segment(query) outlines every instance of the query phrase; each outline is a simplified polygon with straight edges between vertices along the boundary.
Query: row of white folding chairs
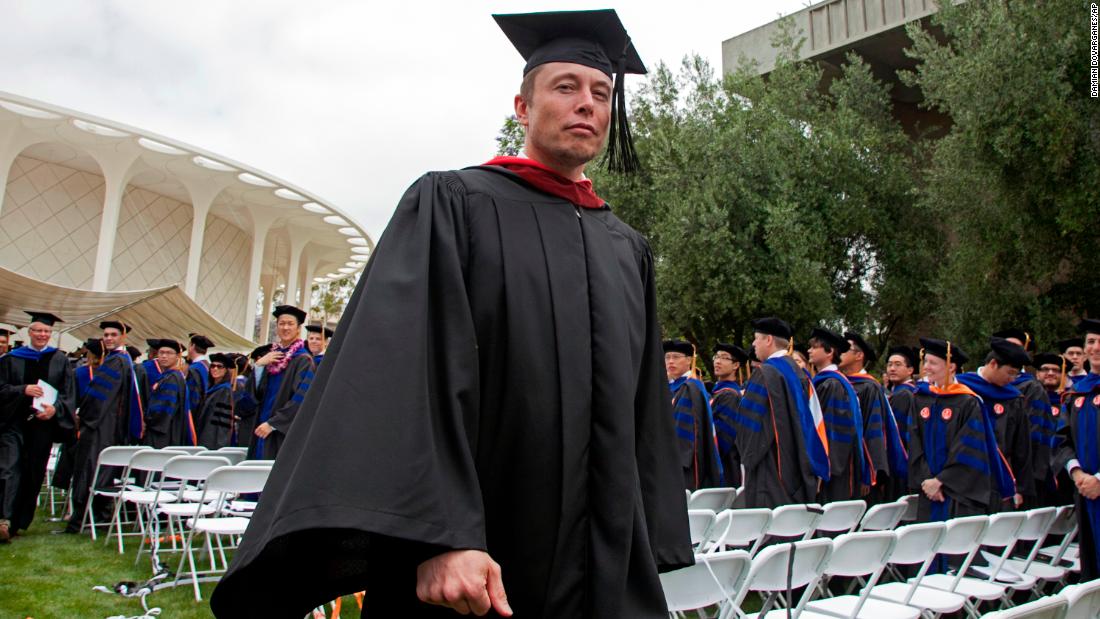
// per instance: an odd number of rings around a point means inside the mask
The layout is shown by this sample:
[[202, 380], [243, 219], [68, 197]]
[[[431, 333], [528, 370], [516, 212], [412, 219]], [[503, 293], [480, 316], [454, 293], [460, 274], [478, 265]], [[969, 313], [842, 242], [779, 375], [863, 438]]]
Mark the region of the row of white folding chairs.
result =
[[[1051, 528], [1049, 523], [1065, 510], [1052, 508], [1040, 508], [1026, 512], [1011, 512], [987, 516], [964, 517], [942, 522], [909, 525], [893, 531], [865, 531], [842, 534], [836, 541], [847, 540], [840, 547], [855, 543], [854, 539], [879, 539], [873, 533], [896, 535], [897, 546], [886, 550], [881, 564], [897, 582], [875, 585], [881, 573], [872, 574], [870, 559], [875, 555], [863, 548], [864, 557], [855, 551], [836, 557], [824, 574], [851, 577], [872, 576], [860, 597], [872, 599], [872, 609], [865, 608], [862, 614], [880, 619], [911, 616], [912, 611], [895, 608], [899, 603], [930, 614], [949, 613], [964, 609], [971, 618], [980, 616], [978, 607], [982, 602], [998, 601], [1005, 607], [1012, 606], [1011, 593], [1022, 589], [1038, 590], [1037, 583], [1042, 580], [1012, 566], [1010, 556], [1018, 540], [1031, 540], [1036, 542], [1023, 567], [1034, 565], [1038, 544]], [[866, 601], [855, 604], [856, 598], [842, 596], [812, 603], [813, 608], [826, 614], [857, 617]], [[961, 556], [962, 563], [954, 576], [943, 574], [925, 575], [937, 555]], [[780, 544], [759, 549], [758, 542], [749, 552], [737, 551], [753, 562], [769, 557], [790, 544]], [[706, 565], [688, 569], [713, 571], [711, 558], [730, 554], [720, 546], [714, 546], [697, 555]], [[983, 546], [1003, 549], [1002, 554], [992, 556], [991, 565], [976, 569], [972, 564]], [[907, 581], [893, 565], [921, 565], [918, 576]], [[1057, 581], [1066, 574], [1048, 573], [1049, 580]], [[707, 589], [706, 579], [695, 578], [698, 586]], [[981, 578], [966, 575], [972, 567]], [[674, 577], [681, 582], [691, 577], [682, 575]], [[802, 540], [799, 544], [820, 540]], [[674, 610], [685, 610], [674, 604]]]
[[[823, 619], [870, 617], [877, 619], [916, 619], [922, 615], [933, 616], [965, 610], [970, 617], [979, 617], [978, 604], [988, 600], [974, 595], [973, 583], [999, 588], [992, 577], [987, 581], [962, 576], [984, 542], [997, 542], [985, 532], [996, 530], [995, 537], [1020, 529], [1022, 513], [1007, 513], [991, 517], [977, 516], [941, 522], [906, 525], [893, 531], [868, 531], [845, 533], [834, 539], [803, 540], [764, 547], [754, 556], [742, 550], [724, 551], [696, 555], [696, 565], [660, 576], [672, 616], [720, 604], [719, 617], [780, 617], [790, 611], [790, 618]], [[958, 576], [926, 575], [935, 558], [942, 553], [966, 555]], [[858, 579], [863, 586], [858, 595], [828, 596], [827, 579], [834, 576]], [[1100, 583], [1092, 583], [1086, 597], [1081, 591], [1081, 611], [1068, 617], [1095, 617], [1100, 607]], [[880, 584], [879, 580], [893, 566], [919, 566], [915, 578]], [[740, 610], [746, 596], [754, 591], [762, 595], [764, 603], [760, 613], [747, 615]], [[771, 611], [782, 592], [807, 587], [798, 601], [787, 600], [788, 610]], [[1015, 541], [1007, 541], [1006, 555]], [[1001, 592], [1002, 605], [1010, 605]], [[960, 589], [960, 581], [969, 585]]]
[[1010, 609], [996, 611], [983, 615], [983, 619], [1095, 619], [1100, 616], [1100, 580], [1068, 586], [1056, 593]]

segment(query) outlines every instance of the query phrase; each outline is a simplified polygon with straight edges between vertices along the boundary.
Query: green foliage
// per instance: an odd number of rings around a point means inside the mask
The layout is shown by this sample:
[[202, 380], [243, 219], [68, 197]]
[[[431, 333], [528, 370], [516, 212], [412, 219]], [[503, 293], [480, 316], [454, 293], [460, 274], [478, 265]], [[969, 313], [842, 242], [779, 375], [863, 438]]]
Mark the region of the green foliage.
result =
[[326, 325], [329, 317], [341, 314], [357, 283], [359, 274], [353, 275], [315, 285], [312, 290], [312, 300], [311, 307], [322, 315], [322, 323]]
[[523, 127], [519, 122], [515, 115], [510, 115], [506, 119], [496, 139], [497, 145], [497, 155], [504, 156], [517, 156], [524, 147], [525, 135]]

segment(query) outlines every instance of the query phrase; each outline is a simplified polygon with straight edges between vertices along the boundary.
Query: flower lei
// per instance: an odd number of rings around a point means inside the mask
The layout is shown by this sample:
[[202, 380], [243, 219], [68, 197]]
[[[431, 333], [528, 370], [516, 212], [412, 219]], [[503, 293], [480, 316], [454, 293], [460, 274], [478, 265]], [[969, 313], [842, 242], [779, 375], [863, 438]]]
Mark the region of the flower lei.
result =
[[305, 341], [301, 339], [296, 339], [289, 347], [283, 348], [277, 344], [273, 344], [273, 350], [279, 352], [283, 352], [284, 356], [279, 360], [268, 365], [266, 371], [271, 374], [279, 374], [287, 367], [291, 360], [296, 354], [305, 345]]

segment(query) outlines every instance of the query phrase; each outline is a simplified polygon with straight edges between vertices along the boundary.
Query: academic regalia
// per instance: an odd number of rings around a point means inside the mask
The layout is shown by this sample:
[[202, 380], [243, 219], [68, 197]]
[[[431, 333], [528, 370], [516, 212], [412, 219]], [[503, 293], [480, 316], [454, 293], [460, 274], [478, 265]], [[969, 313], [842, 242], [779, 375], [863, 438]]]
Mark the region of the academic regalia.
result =
[[366, 612], [379, 617], [451, 617], [454, 611], [428, 607], [415, 601], [415, 566], [439, 552], [459, 548], [486, 550], [500, 564], [511, 607], [522, 617], [622, 617], [662, 619], [668, 616], [657, 573], [692, 563], [668, 388], [662, 363], [651, 252], [646, 241], [606, 208], [584, 208], [533, 187], [512, 172], [495, 166], [425, 175], [405, 194], [349, 302], [313, 388], [308, 393], [230, 569], [212, 596], [216, 615], [299, 614], [344, 592], [367, 589]]
[[[958, 375], [958, 381], [973, 390], [981, 399], [980, 403], [983, 413], [994, 429], [998, 448], [1016, 484], [1016, 493], [1033, 498], [1035, 492], [1033, 478], [1030, 473], [1033, 469], [1029, 424], [1022, 394], [1013, 386], [1000, 387], [987, 382], [977, 371]], [[1014, 510], [1013, 504], [1009, 503], [998, 506]]]
[[[55, 441], [63, 441], [75, 431], [75, 379], [66, 354], [50, 346], [38, 351], [24, 345], [0, 357], [0, 519], [11, 519], [11, 532], [26, 529], [32, 522], [52, 446]], [[58, 390], [57, 400], [53, 403], [56, 413], [50, 420], [42, 421], [32, 417], [37, 412], [32, 407], [33, 398], [24, 395], [24, 386], [37, 384], [40, 379]]]
[[[914, 397], [916, 390], [915, 383], [902, 383], [892, 387], [888, 396], [888, 404], [893, 414], [901, 443], [907, 454], [910, 439], [909, 434], [910, 423], [912, 415], [916, 413]], [[909, 493], [908, 474], [892, 476], [889, 482], [890, 488], [890, 495], [899, 497]], [[905, 461], [908, 462], [908, 454]]]
[[153, 385], [160, 380], [162, 371], [156, 359], [147, 359], [134, 366], [135, 376], [137, 378], [142, 402], [143, 410], [148, 410], [150, 392]]
[[264, 439], [252, 435], [248, 459], [275, 459], [314, 378], [315, 370], [312, 358], [303, 340], [297, 340], [286, 349], [276, 346], [272, 349], [283, 351], [290, 355], [290, 360], [282, 371], [272, 371], [272, 365], [263, 367], [258, 384], [254, 380], [255, 389], [253, 397], [260, 405], [253, 427], [248, 430], [250, 434], [262, 423], [268, 423], [275, 429]]
[[681, 467], [683, 472], [685, 488], [691, 490], [723, 486], [722, 464], [719, 456], [709, 396], [703, 383], [695, 378], [683, 376], [669, 383]]
[[738, 487], [742, 485], [741, 466], [740, 458], [736, 445], [736, 431], [733, 418], [736, 413], [742, 394], [740, 383], [733, 381], [718, 381], [713, 385], [712, 396], [710, 403], [714, 421], [715, 435], [717, 439], [720, 460], [726, 485], [730, 487]]
[[98, 456], [103, 449], [110, 446], [140, 443], [144, 433], [144, 421], [131, 358], [124, 348], [108, 353], [102, 364], [96, 368], [84, 398], [78, 404], [79, 433], [72, 485], [73, 516], [69, 525], [70, 529], [79, 528], [89, 494], [89, 486], [95, 473]]
[[231, 389], [231, 384], [228, 379], [214, 385], [207, 391], [201, 412], [196, 420], [199, 444], [213, 450], [227, 446], [236, 446], [238, 442], [248, 445], [249, 437], [239, 433], [240, 428], [249, 426], [256, 411], [256, 405], [248, 388], [246, 377], [238, 377], [235, 389]]
[[[788, 355], [768, 360], [755, 371], [747, 384], [735, 418], [737, 434], [736, 443], [745, 471], [745, 486], [746, 506], [774, 508], [781, 505], [814, 502], [817, 497], [819, 479], [827, 481], [830, 476], [828, 456], [816, 435], [810, 409], [813, 391], [808, 378]], [[814, 406], [817, 399], [813, 394]]]
[[162, 448], [171, 445], [196, 445], [196, 434], [191, 410], [189, 404], [189, 396], [186, 381], [182, 371], [178, 369], [169, 369], [162, 374], [157, 382], [152, 385], [149, 408], [146, 412], [146, 427], [144, 444], [157, 448]]
[[[1062, 416], [1067, 424], [1058, 431], [1058, 446], [1054, 454], [1053, 465], [1056, 470], [1064, 471], [1073, 460], [1086, 474], [1095, 475], [1100, 473], [1100, 374], [1090, 373], [1085, 379], [1077, 382], [1072, 389], [1063, 394]], [[1086, 500], [1074, 487], [1074, 499], [1076, 503], [1079, 533], [1081, 581], [1092, 580], [1100, 577], [1100, 499]]]
[[206, 358], [190, 363], [187, 371], [186, 382], [189, 401], [194, 411], [201, 410], [204, 397], [210, 386], [209, 362]]
[[[1051, 448], [1057, 428], [1051, 402], [1043, 386], [1035, 376], [1024, 371], [1011, 384], [1018, 389], [1022, 396], [1022, 407], [1027, 417], [1031, 452], [1031, 463], [1032, 493], [1024, 494], [1026, 508], [1055, 505], [1053, 497], [1054, 481], [1051, 469], [1052, 452]], [[1022, 472], [1017, 471], [1018, 482]]]
[[891, 408], [886, 392], [876, 379], [866, 372], [847, 376], [857, 394], [864, 417], [865, 440], [873, 469], [872, 477], [876, 481], [871, 496], [872, 502], [893, 501], [900, 497], [903, 492], [896, 494], [908, 479], [908, 454], [900, 428], [897, 424], [895, 415]]
[[864, 432], [862, 415], [857, 394], [845, 376], [835, 370], [825, 369], [814, 376], [813, 385], [820, 403], [829, 444], [830, 480], [823, 484], [819, 496], [820, 502], [827, 502], [857, 499], [862, 497], [861, 486], [870, 487], [873, 481], [873, 474], [864, 444]]

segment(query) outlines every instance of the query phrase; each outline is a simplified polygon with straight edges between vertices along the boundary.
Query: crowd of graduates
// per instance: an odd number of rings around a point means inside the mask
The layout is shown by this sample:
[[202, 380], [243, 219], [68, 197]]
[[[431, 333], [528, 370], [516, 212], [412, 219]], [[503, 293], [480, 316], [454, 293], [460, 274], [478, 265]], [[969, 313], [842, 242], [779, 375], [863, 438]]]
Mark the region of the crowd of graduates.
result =
[[[291, 305], [275, 307], [275, 341], [246, 353], [210, 352], [217, 344], [201, 333], [191, 333], [186, 343], [170, 338], [147, 338], [144, 352], [128, 342], [132, 327], [115, 319], [100, 323], [101, 337], [91, 338], [70, 355], [50, 345], [59, 316], [46, 312], [29, 311], [28, 342], [7, 346], [11, 332], [0, 332], [0, 543], [6, 542], [31, 525], [54, 443], [62, 445], [51, 484], [70, 493], [72, 511], [66, 532], [79, 532], [100, 451], [113, 445], [146, 445], [157, 448], [175, 445], [199, 445], [212, 449], [228, 446], [248, 446], [250, 459], [274, 459], [322, 359], [333, 330], [319, 325], [305, 325], [306, 339], [301, 336], [307, 313]], [[101, 513], [110, 507], [95, 500], [92, 507]]]
[[1097, 417], [1100, 404], [1100, 375], [1089, 370], [1100, 367], [1100, 321], [1085, 319], [1077, 325], [1082, 336], [1058, 342], [1056, 352], [1038, 352], [1029, 332], [1015, 328], [992, 333], [985, 357], [973, 357], [949, 340], [921, 337], [919, 347], [895, 346], [886, 351], [883, 375], [877, 377], [868, 372], [880, 355], [859, 333], [813, 328], [804, 346], [795, 346], [791, 325], [776, 317], [753, 321], [754, 340], [748, 350], [725, 342], [713, 346], [713, 382], [704, 382], [698, 368], [696, 347], [684, 340], [665, 340], [664, 355], [686, 488], [741, 486], [747, 508], [860, 499], [873, 503], [893, 500], [910, 493], [918, 494], [918, 519], [923, 521], [1079, 502], [1084, 573], [1096, 577], [1100, 570], [1093, 531], [1100, 531], [1100, 436]]

